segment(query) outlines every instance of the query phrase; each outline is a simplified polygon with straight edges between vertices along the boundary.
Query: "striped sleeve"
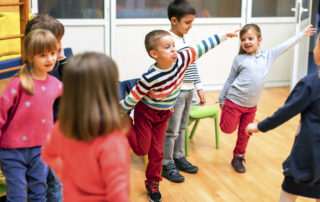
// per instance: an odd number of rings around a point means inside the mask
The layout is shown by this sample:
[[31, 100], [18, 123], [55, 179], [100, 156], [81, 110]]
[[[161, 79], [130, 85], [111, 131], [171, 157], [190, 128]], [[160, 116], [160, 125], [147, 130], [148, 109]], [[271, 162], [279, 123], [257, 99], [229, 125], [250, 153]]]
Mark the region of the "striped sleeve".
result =
[[195, 56], [194, 61], [198, 59], [206, 53], [217, 46], [222, 42], [226, 40], [227, 38], [226, 34], [219, 34], [221, 35], [216, 34], [214, 35], [209, 37], [203, 40], [199, 43], [192, 47], [195, 50], [190, 52], [195, 53]]
[[148, 93], [151, 88], [150, 86], [153, 85], [147, 81], [143, 76], [131, 90], [129, 94], [127, 95], [125, 99], [121, 101], [121, 104], [125, 111], [127, 112], [134, 108], [137, 103]]

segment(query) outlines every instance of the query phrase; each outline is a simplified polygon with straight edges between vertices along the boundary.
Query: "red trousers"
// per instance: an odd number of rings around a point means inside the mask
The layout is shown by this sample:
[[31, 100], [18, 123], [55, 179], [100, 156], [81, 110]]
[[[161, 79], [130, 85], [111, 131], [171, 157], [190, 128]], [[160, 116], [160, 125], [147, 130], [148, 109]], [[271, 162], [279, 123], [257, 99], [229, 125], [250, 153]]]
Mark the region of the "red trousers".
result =
[[225, 133], [232, 133], [236, 130], [238, 125], [238, 136], [235, 148], [234, 149], [233, 154], [234, 156], [238, 154], [245, 154], [247, 146], [250, 136], [246, 135], [245, 130], [246, 126], [254, 121], [255, 115], [257, 108], [257, 106], [249, 108], [240, 106], [227, 99], [224, 105], [222, 110], [220, 122], [220, 126], [221, 130]]
[[148, 154], [148, 158], [149, 162], [146, 171], [146, 177], [147, 179], [145, 183], [148, 185], [155, 181], [161, 181], [162, 179], [161, 174], [163, 154], [163, 147], [164, 135], [166, 130], [168, 118], [173, 115], [170, 110], [156, 110], [149, 107], [141, 101], [134, 107], [134, 123], [128, 135], [129, 142], [132, 149], [138, 156], [142, 156]]

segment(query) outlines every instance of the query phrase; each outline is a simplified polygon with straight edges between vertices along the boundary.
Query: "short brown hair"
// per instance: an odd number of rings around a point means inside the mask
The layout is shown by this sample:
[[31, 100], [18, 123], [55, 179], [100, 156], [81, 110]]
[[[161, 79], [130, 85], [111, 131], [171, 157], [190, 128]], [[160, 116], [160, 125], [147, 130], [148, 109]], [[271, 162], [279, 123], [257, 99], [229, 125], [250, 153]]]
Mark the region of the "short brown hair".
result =
[[51, 31], [57, 39], [61, 39], [63, 36], [65, 31], [64, 28], [63, 24], [59, 21], [51, 16], [46, 14], [41, 14], [34, 17], [34, 18], [27, 23], [25, 34], [26, 35], [31, 31], [37, 29], [45, 29]]
[[63, 80], [64, 88], [59, 111], [60, 129], [65, 136], [78, 140], [90, 141], [96, 137], [110, 133], [116, 130], [126, 130], [128, 125], [120, 115], [124, 113], [120, 104], [118, 93], [118, 71], [115, 62], [105, 54], [93, 52], [87, 52], [75, 56], [71, 58], [65, 68]]
[[149, 51], [154, 50], [156, 49], [156, 44], [159, 39], [165, 36], [169, 35], [171, 34], [167, 31], [163, 30], [154, 30], [150, 32], [146, 35], [145, 40], [145, 47], [148, 54], [150, 55]]

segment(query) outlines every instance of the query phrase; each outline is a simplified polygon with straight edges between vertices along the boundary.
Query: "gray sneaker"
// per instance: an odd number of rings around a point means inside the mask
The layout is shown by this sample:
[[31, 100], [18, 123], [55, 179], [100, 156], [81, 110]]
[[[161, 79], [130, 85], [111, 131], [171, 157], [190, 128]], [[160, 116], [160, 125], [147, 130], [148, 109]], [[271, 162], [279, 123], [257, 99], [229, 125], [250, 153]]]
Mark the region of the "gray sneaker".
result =
[[187, 161], [185, 157], [184, 156], [178, 159], [174, 159], [175, 164], [178, 169], [178, 170], [188, 173], [193, 174], [198, 172], [198, 167], [193, 165], [188, 161]]
[[174, 162], [170, 162], [166, 165], [163, 165], [162, 170], [162, 176], [167, 179], [171, 181], [176, 183], [180, 183], [184, 181], [184, 176], [181, 175], [177, 169], [175, 164]]

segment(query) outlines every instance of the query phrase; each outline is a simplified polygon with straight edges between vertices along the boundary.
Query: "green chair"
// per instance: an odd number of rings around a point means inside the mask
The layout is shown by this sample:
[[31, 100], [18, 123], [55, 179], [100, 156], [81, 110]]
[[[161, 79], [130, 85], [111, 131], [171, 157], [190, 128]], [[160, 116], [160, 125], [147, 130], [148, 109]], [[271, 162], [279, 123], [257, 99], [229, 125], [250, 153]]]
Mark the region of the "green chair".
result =
[[2, 173], [1, 168], [0, 170], [0, 197], [4, 196], [5, 194], [6, 196], [6, 180]]
[[[197, 128], [200, 120], [204, 118], [210, 118], [214, 119], [215, 127], [216, 147], [216, 149], [219, 149], [220, 147], [219, 124], [218, 109], [219, 108], [211, 106], [207, 106], [193, 105], [190, 110], [189, 120], [185, 131], [185, 155], [189, 157], [189, 139], [191, 139], [194, 135]], [[188, 126], [192, 124], [194, 122], [195, 122], [193, 128], [192, 128], [190, 136], [189, 135]]]

